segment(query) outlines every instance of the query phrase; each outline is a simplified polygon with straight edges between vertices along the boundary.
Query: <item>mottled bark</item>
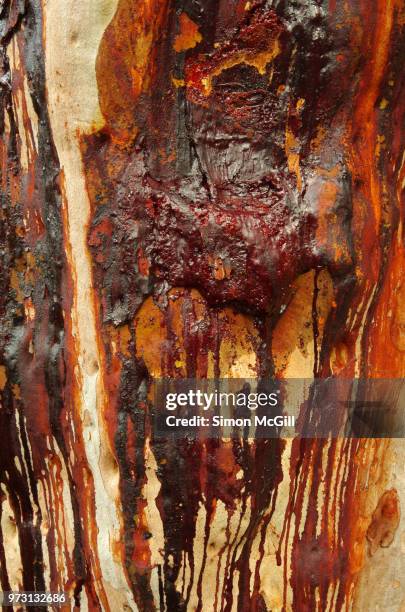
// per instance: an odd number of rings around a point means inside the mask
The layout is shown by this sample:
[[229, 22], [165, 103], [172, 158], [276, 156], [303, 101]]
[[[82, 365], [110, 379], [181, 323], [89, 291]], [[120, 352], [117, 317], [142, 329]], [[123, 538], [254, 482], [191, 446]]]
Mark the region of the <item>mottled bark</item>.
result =
[[0, 384], [1, 590], [67, 591], [82, 610], [221, 610], [225, 611], [402, 610], [405, 606], [403, 546], [405, 533], [401, 511], [405, 498], [404, 441], [352, 439], [169, 440], [153, 436], [150, 382], [158, 377], [235, 378], [402, 378], [405, 372], [404, 215], [404, 103], [405, 9], [403, 0], [214, 1], [122, 0], [6, 0], [0, 3], [1, 71]]

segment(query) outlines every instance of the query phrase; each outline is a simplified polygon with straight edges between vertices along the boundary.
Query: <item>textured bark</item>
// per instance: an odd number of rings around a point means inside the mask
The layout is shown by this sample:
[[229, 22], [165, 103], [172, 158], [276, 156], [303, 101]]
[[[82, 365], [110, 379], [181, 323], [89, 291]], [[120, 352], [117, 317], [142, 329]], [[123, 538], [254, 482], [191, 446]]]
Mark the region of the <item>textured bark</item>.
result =
[[166, 610], [281, 611], [405, 609], [403, 545], [405, 533], [401, 511], [405, 498], [404, 441], [355, 439], [167, 440], [152, 435], [150, 382], [158, 377], [401, 378], [405, 375], [404, 198], [404, 106], [405, 6], [402, 0], [311, 0], [305, 1], [169, 0], [6, 0], [0, 3], [1, 71], [0, 384], [1, 590], [66, 590], [82, 610]]

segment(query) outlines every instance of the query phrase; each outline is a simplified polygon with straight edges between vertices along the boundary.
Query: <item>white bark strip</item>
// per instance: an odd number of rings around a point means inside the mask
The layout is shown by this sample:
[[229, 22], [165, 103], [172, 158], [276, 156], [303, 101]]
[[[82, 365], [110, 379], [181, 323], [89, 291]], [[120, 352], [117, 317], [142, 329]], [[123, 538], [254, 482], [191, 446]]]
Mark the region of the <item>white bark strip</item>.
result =
[[[96, 330], [96, 321], [92, 297], [91, 263], [86, 244], [90, 207], [87, 195], [78, 138], [101, 120], [95, 75], [95, 61], [100, 39], [116, 8], [116, 3], [93, 1], [81, 3], [67, 0], [62, 3], [57, 0], [48, 1], [44, 3], [46, 75], [48, 100], [52, 132], [64, 179], [64, 201], [66, 228], [67, 255], [74, 288], [74, 303], [71, 315], [76, 355], [80, 355], [76, 376], [78, 405], [76, 409], [82, 423], [87, 460], [93, 476], [96, 511], [96, 526], [91, 524], [95, 517], [85, 517], [88, 522], [84, 529], [97, 529], [98, 550], [93, 553], [98, 557], [101, 571], [101, 586], [106, 594], [111, 610], [122, 609], [124, 605], [133, 610], [137, 609], [122, 566], [112, 555], [112, 545], [121, 535], [118, 470], [110, 452], [102, 414], [104, 399], [101, 360]], [[103, 473], [104, 465], [109, 465], [109, 473]]]

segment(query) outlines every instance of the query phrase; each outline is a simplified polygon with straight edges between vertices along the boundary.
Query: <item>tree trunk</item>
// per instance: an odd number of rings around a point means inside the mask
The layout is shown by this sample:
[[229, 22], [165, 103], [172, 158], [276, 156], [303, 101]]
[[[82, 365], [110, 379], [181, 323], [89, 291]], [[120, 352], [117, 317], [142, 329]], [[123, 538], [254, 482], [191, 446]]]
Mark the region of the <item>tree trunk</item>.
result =
[[276, 379], [401, 379], [405, 374], [404, 213], [404, 100], [405, 6], [402, 0], [311, 0], [306, 1], [168, 0], [5, 0], [0, 3], [1, 40], [0, 383], [1, 591], [65, 591], [80, 610], [292, 611], [405, 609], [403, 504], [405, 500], [404, 440], [374, 437], [173, 438], [155, 435], [152, 382], [161, 379]]

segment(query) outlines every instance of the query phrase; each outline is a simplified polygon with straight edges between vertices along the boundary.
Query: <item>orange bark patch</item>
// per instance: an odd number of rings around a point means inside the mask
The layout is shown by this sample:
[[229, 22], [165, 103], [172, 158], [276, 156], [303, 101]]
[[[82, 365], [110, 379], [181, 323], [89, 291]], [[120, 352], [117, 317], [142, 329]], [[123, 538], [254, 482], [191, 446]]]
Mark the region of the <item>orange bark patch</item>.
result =
[[154, 0], [150, 2], [136, 2], [132, 0], [122, 0], [119, 4], [114, 18], [106, 30], [100, 45], [96, 63], [96, 71], [99, 90], [100, 107], [108, 128], [116, 143], [122, 145], [132, 141], [135, 137], [138, 129], [134, 122], [135, 108], [138, 97], [150, 84], [153, 74], [156, 49], [152, 43], [160, 34], [166, 11], [166, 3], [159, 0]]
[[181, 13], [179, 20], [179, 26], [180, 32], [175, 38], [174, 42], [173, 47], [176, 52], [181, 52], [195, 47], [203, 39], [198, 29], [198, 26], [188, 17], [186, 13]]
[[5, 366], [0, 366], [0, 391], [2, 391], [5, 387], [7, 380], [6, 371]]

